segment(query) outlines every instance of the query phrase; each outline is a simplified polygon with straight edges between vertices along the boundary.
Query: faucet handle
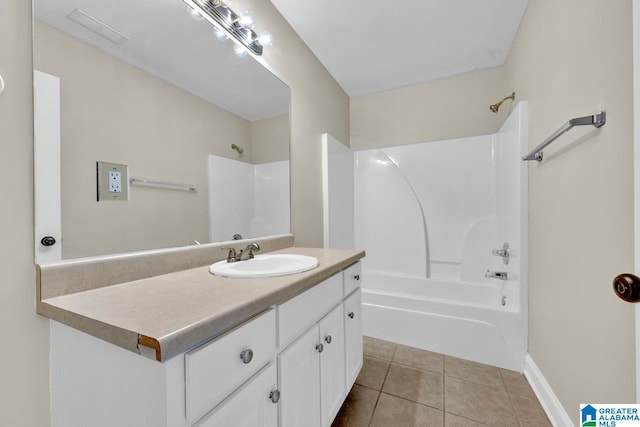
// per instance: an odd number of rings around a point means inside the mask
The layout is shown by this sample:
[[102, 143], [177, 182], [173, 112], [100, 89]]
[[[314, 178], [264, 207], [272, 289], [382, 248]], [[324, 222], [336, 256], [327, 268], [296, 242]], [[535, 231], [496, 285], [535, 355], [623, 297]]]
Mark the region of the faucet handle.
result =
[[238, 256], [235, 249], [236, 248], [230, 247], [231, 248], [223, 247], [222, 246], [221, 250], [229, 250], [227, 258], [227, 263], [230, 263], [238, 261]]
[[492, 255], [495, 256], [501, 257], [503, 258], [503, 262], [505, 265], [509, 264], [509, 259], [511, 255], [511, 251], [508, 242], [505, 242], [502, 247], [502, 249], [493, 249], [492, 251]]

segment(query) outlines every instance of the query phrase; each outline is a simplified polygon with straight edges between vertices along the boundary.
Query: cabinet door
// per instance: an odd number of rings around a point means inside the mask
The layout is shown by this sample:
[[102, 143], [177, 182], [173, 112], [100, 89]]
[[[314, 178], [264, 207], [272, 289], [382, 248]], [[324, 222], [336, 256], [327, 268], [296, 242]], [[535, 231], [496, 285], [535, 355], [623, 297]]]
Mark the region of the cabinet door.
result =
[[280, 427], [320, 427], [320, 353], [316, 347], [320, 344], [318, 327], [316, 324], [306, 332], [278, 356], [279, 387], [281, 392], [280, 409]]
[[346, 370], [346, 390], [350, 390], [354, 383], [362, 366], [363, 360], [362, 320], [361, 317], [361, 290], [359, 289], [344, 301], [345, 338]]
[[278, 427], [277, 398], [273, 398], [271, 393], [276, 391], [277, 379], [276, 364], [271, 364], [246, 383], [236, 392], [220, 404], [213, 412], [198, 423], [196, 427], [219, 427], [223, 426], [246, 427]]
[[345, 351], [344, 328], [344, 312], [342, 304], [340, 304], [319, 322], [320, 341], [323, 345], [323, 351], [320, 356], [320, 373], [321, 405], [322, 426], [326, 427], [330, 426], [341, 406], [345, 396]]

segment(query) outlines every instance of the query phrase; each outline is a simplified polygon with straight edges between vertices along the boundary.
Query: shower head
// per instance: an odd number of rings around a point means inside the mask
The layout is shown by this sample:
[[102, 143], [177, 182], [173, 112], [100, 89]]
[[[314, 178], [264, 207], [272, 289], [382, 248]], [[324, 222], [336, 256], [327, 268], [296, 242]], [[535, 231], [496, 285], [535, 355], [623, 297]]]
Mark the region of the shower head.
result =
[[495, 104], [490, 105], [489, 108], [493, 113], [498, 113], [499, 109], [503, 102], [504, 102], [509, 99], [514, 100], [515, 100], [515, 92], [511, 92], [513, 93], [511, 95], [504, 98]]
[[239, 153], [239, 155], [242, 155], [244, 151], [244, 149], [235, 144], [233, 144], [232, 143], [231, 148]]

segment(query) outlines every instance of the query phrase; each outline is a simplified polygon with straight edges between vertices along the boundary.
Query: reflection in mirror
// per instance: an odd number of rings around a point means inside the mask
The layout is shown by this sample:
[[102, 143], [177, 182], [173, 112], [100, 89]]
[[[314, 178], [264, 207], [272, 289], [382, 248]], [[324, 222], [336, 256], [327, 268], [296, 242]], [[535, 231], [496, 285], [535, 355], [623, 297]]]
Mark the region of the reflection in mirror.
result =
[[[248, 238], [289, 232], [289, 89], [251, 57], [239, 58], [234, 54], [231, 41], [221, 42], [216, 39], [210, 24], [192, 20], [183, 0], [158, 0], [150, 3], [144, 0], [34, 0], [34, 68], [59, 80], [59, 100], [48, 98], [36, 87], [35, 103], [58, 106], [60, 111], [60, 177], [50, 175], [46, 158], [36, 162], [36, 188], [39, 180], [60, 180], [61, 231], [62, 258], [72, 258], [186, 245], [193, 241], [204, 242], [231, 240], [236, 233]], [[100, 161], [124, 165], [129, 176], [119, 176], [123, 190], [128, 190], [128, 200], [98, 201], [96, 163]], [[193, 185], [196, 191], [128, 184], [129, 178]], [[61, 232], [56, 230], [38, 229], [38, 213], [48, 213], [46, 206], [36, 200], [36, 252], [50, 250], [40, 245], [41, 237]], [[46, 133], [39, 135], [39, 116], [35, 114], [36, 158], [39, 144], [47, 142]]]

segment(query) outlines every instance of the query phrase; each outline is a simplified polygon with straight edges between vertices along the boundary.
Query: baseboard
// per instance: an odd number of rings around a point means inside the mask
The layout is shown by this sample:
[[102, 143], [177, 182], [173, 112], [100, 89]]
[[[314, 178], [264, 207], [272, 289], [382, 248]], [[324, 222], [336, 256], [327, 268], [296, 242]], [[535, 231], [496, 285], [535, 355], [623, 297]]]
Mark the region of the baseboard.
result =
[[[537, 366], [528, 353], [525, 358], [525, 363], [524, 374], [546, 413], [550, 421], [554, 427], [574, 427], [575, 425], [563, 407], [550, 386]], [[577, 417], [578, 411], [578, 407], [575, 412]]]

